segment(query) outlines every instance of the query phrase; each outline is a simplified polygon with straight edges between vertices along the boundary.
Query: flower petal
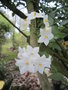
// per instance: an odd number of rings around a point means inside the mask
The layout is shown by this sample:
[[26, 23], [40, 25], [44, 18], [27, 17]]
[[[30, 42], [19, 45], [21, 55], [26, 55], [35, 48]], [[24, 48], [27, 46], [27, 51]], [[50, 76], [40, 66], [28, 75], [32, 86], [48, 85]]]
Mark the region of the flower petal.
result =
[[44, 37], [41, 36], [38, 41], [38, 43], [43, 43], [44, 41]]
[[19, 67], [20, 73], [20, 74], [24, 74], [27, 70], [26, 71], [26, 67]]
[[45, 27], [44, 29], [40, 29], [40, 34], [41, 36], [45, 36], [46, 32], [45, 31]]
[[54, 35], [51, 33], [49, 36], [49, 40], [53, 39]]
[[38, 53], [39, 51], [39, 47], [36, 47], [33, 49], [34, 53]]
[[38, 72], [39, 70], [39, 73], [43, 74], [44, 68], [39, 68]]
[[47, 46], [49, 44], [49, 40], [47, 39], [45, 39], [44, 44]]

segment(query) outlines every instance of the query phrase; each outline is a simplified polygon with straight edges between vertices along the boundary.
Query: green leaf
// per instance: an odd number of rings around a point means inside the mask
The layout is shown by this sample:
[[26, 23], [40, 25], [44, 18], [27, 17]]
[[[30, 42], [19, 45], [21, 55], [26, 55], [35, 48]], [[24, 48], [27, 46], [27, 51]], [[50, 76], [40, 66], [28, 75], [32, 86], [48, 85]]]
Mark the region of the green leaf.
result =
[[54, 21], [52, 17], [50, 16], [48, 16], [50, 26], [54, 24]]
[[63, 38], [67, 35], [66, 34], [61, 32], [58, 28], [59, 27], [55, 25], [53, 26], [52, 27], [52, 31], [54, 35], [55, 38]]
[[60, 25], [63, 25], [68, 24], [68, 18], [67, 20], [63, 20]]
[[61, 30], [62, 33], [68, 34], [68, 28], [63, 28], [65, 29]]
[[54, 18], [56, 13], [57, 9], [55, 10], [50, 13], [49, 12], [49, 17], [50, 15], [53, 19]]
[[56, 49], [61, 50], [57, 43], [55, 41], [51, 41], [53, 42], [50, 42], [48, 46], [54, 49]]
[[45, 51], [41, 52], [40, 53], [41, 56], [44, 55], [48, 58], [49, 56], [49, 54]]
[[59, 73], [54, 73], [48, 77], [50, 78], [57, 81], [67, 82], [66, 78], [64, 78], [64, 77], [61, 73], [57, 72]]
[[53, 73], [57, 73], [58, 71], [56, 67], [52, 64], [51, 67], [51, 72]]

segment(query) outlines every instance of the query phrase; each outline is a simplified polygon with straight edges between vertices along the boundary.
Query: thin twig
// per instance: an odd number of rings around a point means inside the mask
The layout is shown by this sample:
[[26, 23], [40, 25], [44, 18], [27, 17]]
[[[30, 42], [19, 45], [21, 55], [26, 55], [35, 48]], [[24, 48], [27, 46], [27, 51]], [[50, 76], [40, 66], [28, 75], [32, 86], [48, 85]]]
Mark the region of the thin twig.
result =
[[28, 36], [22, 32], [19, 28], [12, 23], [1, 11], [0, 13], [2, 17], [3, 17], [12, 25], [22, 34], [27, 38], [28, 38]]

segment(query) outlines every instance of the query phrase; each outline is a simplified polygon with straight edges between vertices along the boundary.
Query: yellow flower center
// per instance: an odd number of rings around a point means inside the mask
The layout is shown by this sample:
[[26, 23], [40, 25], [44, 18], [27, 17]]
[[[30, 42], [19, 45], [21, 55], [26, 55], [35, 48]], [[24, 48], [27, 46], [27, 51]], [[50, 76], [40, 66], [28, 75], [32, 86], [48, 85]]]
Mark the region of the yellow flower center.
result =
[[34, 16], [36, 16], [36, 12], [34, 12]]
[[42, 67], [42, 64], [40, 62], [39, 66]]
[[47, 35], [44, 37], [48, 39], [48, 35]]
[[28, 59], [26, 62], [26, 65], [29, 65]]
[[48, 19], [46, 19], [45, 22], [48, 22]]
[[5, 83], [4, 81], [0, 81], [0, 90], [2, 89]]

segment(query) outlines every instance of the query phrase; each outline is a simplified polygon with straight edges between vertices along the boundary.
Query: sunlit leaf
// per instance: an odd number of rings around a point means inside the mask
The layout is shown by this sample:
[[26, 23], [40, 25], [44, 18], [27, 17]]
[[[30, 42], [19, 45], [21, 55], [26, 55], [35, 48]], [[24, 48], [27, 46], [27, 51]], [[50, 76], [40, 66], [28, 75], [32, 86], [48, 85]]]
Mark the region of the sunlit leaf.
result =
[[4, 81], [0, 81], [0, 90], [2, 90], [3, 87], [5, 83]]

